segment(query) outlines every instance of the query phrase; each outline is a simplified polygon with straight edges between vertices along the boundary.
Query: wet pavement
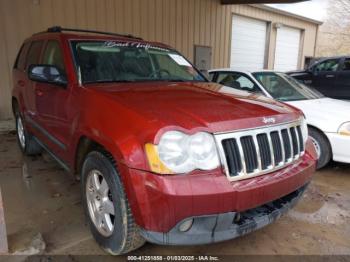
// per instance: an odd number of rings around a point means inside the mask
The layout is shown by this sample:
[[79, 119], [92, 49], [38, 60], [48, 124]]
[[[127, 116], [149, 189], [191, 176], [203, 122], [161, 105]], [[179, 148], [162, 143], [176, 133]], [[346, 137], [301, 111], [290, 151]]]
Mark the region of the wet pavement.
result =
[[[71, 254], [75, 255], [100, 254], [105, 254], [93, 240], [85, 222], [80, 196], [80, 184], [62, 169], [47, 155], [36, 157], [23, 157], [17, 146], [15, 134], [0, 134], [0, 184], [3, 198], [10, 253], [21, 254], [39, 253], [48, 254]], [[137, 255], [207, 255], [280, 254], [350, 254], [350, 165], [331, 163], [328, 167], [316, 173], [312, 182], [302, 199], [296, 207], [275, 223], [248, 235], [226, 242], [202, 246], [180, 247], [170, 247], [147, 244], [132, 254]]]

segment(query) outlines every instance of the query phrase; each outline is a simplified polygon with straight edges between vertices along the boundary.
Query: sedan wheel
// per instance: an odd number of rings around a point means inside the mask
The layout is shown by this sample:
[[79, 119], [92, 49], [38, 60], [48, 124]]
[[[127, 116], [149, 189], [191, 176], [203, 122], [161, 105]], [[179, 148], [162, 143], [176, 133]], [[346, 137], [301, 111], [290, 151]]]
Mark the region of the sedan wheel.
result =
[[319, 143], [315, 138], [311, 137], [311, 140], [315, 148], [317, 154], [317, 158], [319, 159], [321, 155], [321, 147]]
[[329, 142], [325, 134], [314, 128], [309, 127], [309, 134], [312, 142], [315, 148], [318, 159], [317, 162], [317, 169], [319, 169], [327, 165], [331, 159], [332, 157], [332, 150]]

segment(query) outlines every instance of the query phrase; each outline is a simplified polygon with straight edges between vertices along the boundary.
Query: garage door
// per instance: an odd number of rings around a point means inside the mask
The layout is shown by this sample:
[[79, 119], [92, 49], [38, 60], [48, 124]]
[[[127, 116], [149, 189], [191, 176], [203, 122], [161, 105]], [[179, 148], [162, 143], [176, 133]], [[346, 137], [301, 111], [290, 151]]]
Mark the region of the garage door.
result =
[[266, 34], [267, 26], [266, 22], [258, 20], [240, 16], [234, 15], [232, 21], [232, 28], [231, 51], [231, 59], [230, 64], [231, 68], [239, 69], [244, 70], [258, 70], [264, 68], [266, 40]]
[[282, 27], [277, 29], [276, 49], [275, 54], [275, 58], [274, 69], [279, 71], [283, 71], [296, 70], [298, 67], [299, 56], [300, 36], [300, 30], [288, 27]]

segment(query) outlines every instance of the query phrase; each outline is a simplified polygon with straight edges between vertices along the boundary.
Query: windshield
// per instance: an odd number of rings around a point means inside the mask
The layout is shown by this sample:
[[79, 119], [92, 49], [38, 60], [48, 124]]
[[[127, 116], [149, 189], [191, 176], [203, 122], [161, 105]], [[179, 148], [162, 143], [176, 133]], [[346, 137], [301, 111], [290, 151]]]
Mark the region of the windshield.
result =
[[272, 97], [275, 99], [283, 101], [290, 101], [305, 100], [322, 98], [324, 96], [317, 91], [304, 85], [293, 78], [283, 73], [265, 72], [256, 72], [258, 73], [253, 73], [253, 75]]
[[82, 83], [115, 82], [131, 82], [154, 81], [177, 81], [181, 82], [186, 81], [207, 81], [185, 58], [175, 51], [147, 44], [127, 42], [105, 41], [72, 41], [72, 46], [76, 64]]

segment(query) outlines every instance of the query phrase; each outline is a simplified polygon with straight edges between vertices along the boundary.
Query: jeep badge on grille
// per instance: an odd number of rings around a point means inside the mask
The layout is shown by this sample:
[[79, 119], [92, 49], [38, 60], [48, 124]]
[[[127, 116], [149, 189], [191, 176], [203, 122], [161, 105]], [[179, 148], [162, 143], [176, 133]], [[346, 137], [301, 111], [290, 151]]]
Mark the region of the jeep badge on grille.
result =
[[262, 121], [263, 123], [268, 124], [274, 124], [276, 121], [276, 119], [272, 117], [264, 117]]

